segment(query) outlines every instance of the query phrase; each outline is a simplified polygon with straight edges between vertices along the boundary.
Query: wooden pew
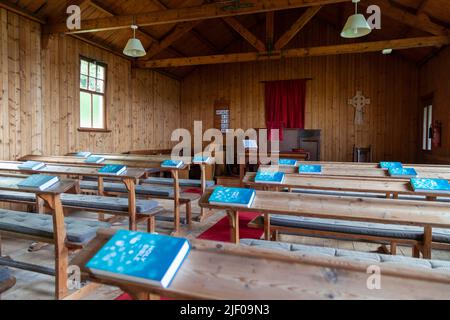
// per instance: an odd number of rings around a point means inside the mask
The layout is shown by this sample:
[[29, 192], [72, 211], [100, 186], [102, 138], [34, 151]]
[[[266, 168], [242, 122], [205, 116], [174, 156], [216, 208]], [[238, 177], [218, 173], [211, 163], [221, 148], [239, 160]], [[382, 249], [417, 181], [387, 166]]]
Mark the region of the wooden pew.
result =
[[[130, 230], [137, 230], [136, 211], [136, 197], [135, 188], [138, 181], [145, 173], [145, 169], [134, 168], [130, 168], [120, 175], [103, 174], [98, 172], [99, 167], [91, 167], [79, 165], [66, 166], [62, 165], [47, 165], [43, 168], [38, 170], [24, 170], [17, 168], [23, 162], [4, 161], [0, 161], [0, 172], [12, 172], [30, 174], [49, 174], [54, 175], [76, 177], [80, 178], [84, 176], [94, 177], [98, 179], [98, 187], [99, 195], [104, 195], [103, 190], [103, 179], [113, 177], [119, 178], [125, 186], [128, 192]], [[78, 189], [76, 193], [80, 193]]]
[[[95, 239], [71, 261], [81, 267], [83, 279], [103, 284], [115, 286], [128, 293], [134, 298], [144, 300], [161, 296], [176, 299], [200, 299], [267, 300], [350, 299], [441, 299], [450, 298], [450, 276], [448, 272], [398, 265], [382, 265], [376, 262], [371, 263], [346, 260], [342, 258], [298, 256], [283, 252], [201, 240], [191, 240], [192, 249], [169, 287], [165, 289], [160, 287], [122, 280], [115, 280], [102, 276], [96, 276], [84, 267], [87, 263], [113, 235], [114, 231], [100, 231]], [[382, 271], [382, 290], [367, 290], [367, 284], [369, 267], [379, 266]], [[212, 270], [221, 270], [213, 273]]]
[[[239, 166], [239, 170], [240, 182], [244, 178], [246, 171], [246, 166], [249, 161], [250, 157], [256, 157], [258, 166], [260, 163], [259, 151], [250, 149], [243, 153], [239, 153], [237, 156]], [[309, 159], [309, 153], [305, 151], [306, 152], [278, 152], [277, 155], [280, 158], [294, 159], [298, 161], [303, 161]]]
[[403, 180], [370, 180], [366, 178], [334, 177], [302, 176], [294, 174], [286, 174], [284, 183], [280, 185], [262, 185], [254, 181], [256, 173], [247, 173], [243, 180], [243, 185], [250, 186], [257, 188], [270, 186], [274, 188], [306, 189], [317, 190], [345, 192], [354, 192], [369, 193], [384, 194], [388, 198], [392, 198], [397, 199], [399, 195], [418, 196], [424, 196], [428, 200], [436, 200], [438, 196], [443, 196], [442, 193], [431, 191], [421, 192], [417, 192], [412, 189], [409, 181]]
[[[157, 156], [151, 157], [138, 157], [132, 158], [127, 155], [100, 155], [106, 159], [102, 164], [91, 164], [85, 163], [85, 158], [83, 158], [72, 156], [42, 156], [28, 155], [20, 158], [20, 161], [35, 161], [47, 163], [53, 163], [63, 165], [72, 165], [92, 167], [98, 168], [104, 165], [113, 164], [124, 165], [131, 168], [139, 168], [146, 169], [157, 168], [162, 171], [166, 171], [171, 173], [173, 180], [173, 187], [174, 193], [173, 197], [174, 205], [174, 230], [177, 234], [180, 229], [180, 207], [182, 201], [186, 206], [188, 224], [191, 224], [191, 199], [181, 199], [180, 193], [179, 176], [179, 172], [189, 167], [189, 165], [186, 165], [179, 169], [165, 168], [161, 168], [162, 157]], [[99, 192], [104, 192], [100, 187], [103, 182], [99, 178]], [[202, 187], [206, 188], [206, 181], [202, 181]], [[161, 197], [160, 199], [165, 199], [165, 197]], [[143, 177], [147, 176], [146, 172]]]
[[[297, 166], [301, 164], [312, 165], [320, 165], [324, 167], [339, 168], [349, 168], [353, 169], [357, 168], [376, 169], [380, 169], [379, 163], [345, 162], [320, 161], [319, 161], [298, 161]], [[434, 164], [402, 164], [406, 168], [414, 168], [424, 170], [447, 172], [450, 170], [450, 166], [446, 165]]]
[[[342, 167], [324, 166], [322, 169], [322, 174], [313, 175], [316, 177], [341, 177], [345, 178], [347, 177], [354, 178], [358, 177], [363, 178], [369, 178], [379, 180], [410, 180], [409, 178], [399, 177], [393, 177], [389, 175], [388, 171], [380, 168], [352, 167]], [[445, 171], [441, 170], [437, 171], [434, 169], [415, 168], [418, 175], [417, 177], [450, 180], [450, 169]], [[264, 165], [260, 166], [260, 170], [275, 170], [289, 174], [295, 174], [307, 177], [311, 177], [311, 174], [300, 174], [297, 167], [281, 166], [277, 167]]]
[[[51, 211], [53, 219], [53, 237], [32, 236], [31, 233], [18, 231], [7, 231], [0, 228], [0, 234], [8, 236], [29, 239], [42, 242], [53, 243], [55, 247], [55, 270], [44, 267], [13, 261], [7, 258], [0, 257], [0, 265], [4, 265], [56, 276], [55, 291], [55, 295], [57, 299], [62, 299], [68, 294], [67, 281], [68, 257], [69, 247], [74, 245], [67, 242], [67, 235], [64, 220], [64, 215], [60, 197], [61, 194], [67, 192], [76, 187], [76, 181], [72, 180], [62, 180], [44, 191], [38, 191], [27, 189], [19, 188], [16, 183], [12, 184], [8, 181], [0, 180], [0, 190], [7, 191], [15, 191], [31, 193], [35, 193], [38, 198], [42, 200]], [[29, 213], [15, 212], [14, 213], [26, 215], [34, 215]], [[21, 182], [23, 179], [19, 179]], [[77, 247], [79, 244], [75, 244]]]
[[[161, 171], [170, 171], [159, 166], [164, 161], [170, 158], [170, 151], [168, 155], [160, 154], [145, 154], [146, 150], [142, 150], [135, 154], [131, 152], [124, 154], [107, 153], [103, 153], [93, 154], [95, 156], [99, 156], [104, 158], [108, 161], [112, 161], [121, 163], [125, 163], [121, 161], [126, 161], [130, 165], [134, 163], [141, 167], [145, 164], [152, 164], [152, 167], [161, 169]], [[208, 166], [214, 164], [214, 160], [212, 160], [211, 163], [205, 163], [197, 164], [190, 162], [185, 162], [186, 166], [181, 169], [177, 170], [177, 178], [180, 179], [180, 175], [182, 171], [188, 169], [192, 165], [199, 165], [201, 172], [201, 195], [206, 191], [207, 185]], [[198, 221], [202, 222], [208, 218], [209, 214], [203, 210], [202, 210]], [[69, 153], [65, 155], [74, 157], [77, 153]], [[171, 171], [173, 179], [175, 177], [173, 171]], [[173, 188], [176, 188], [175, 184]], [[143, 162], [144, 164], [140, 164]]]
[[266, 240], [270, 240], [271, 236], [270, 223], [270, 214], [275, 214], [328, 219], [356, 221], [396, 225], [424, 227], [424, 235], [419, 247], [425, 259], [431, 259], [432, 239], [432, 227], [450, 228], [450, 206], [446, 203], [419, 201], [396, 201], [389, 199], [378, 199], [313, 195], [307, 195], [291, 193], [262, 191], [258, 190], [254, 201], [250, 208], [244, 208], [232, 205], [211, 205], [208, 200], [213, 191], [207, 191], [199, 201], [199, 205], [204, 208], [226, 210], [230, 221], [231, 235], [231, 241], [239, 244], [239, 211], [246, 211], [264, 213], [264, 235]]

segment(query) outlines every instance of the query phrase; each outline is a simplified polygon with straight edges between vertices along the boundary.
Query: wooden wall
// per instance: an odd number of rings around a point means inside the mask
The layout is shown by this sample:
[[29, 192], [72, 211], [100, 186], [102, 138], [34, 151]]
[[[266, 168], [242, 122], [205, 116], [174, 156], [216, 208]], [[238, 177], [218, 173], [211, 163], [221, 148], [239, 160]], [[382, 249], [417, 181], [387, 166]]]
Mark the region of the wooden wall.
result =
[[0, 159], [13, 159], [23, 154], [34, 152], [40, 152], [42, 148], [42, 121], [43, 115], [41, 105], [41, 92], [40, 25], [8, 12], [0, 8], [0, 115], [1, 119], [0, 134]]
[[[395, 55], [385, 56], [378, 54], [357, 54], [348, 55], [286, 60], [280, 61], [204, 66], [197, 69], [182, 82], [182, 126], [192, 130], [194, 120], [201, 120], [205, 129], [213, 127], [214, 101], [221, 98], [231, 101], [231, 127], [244, 129], [265, 127], [264, 100], [264, 86], [260, 81], [293, 79], [300, 78], [314, 78], [308, 83], [306, 113], [306, 129], [323, 129], [322, 159], [333, 161], [352, 161], [353, 144], [361, 146], [371, 145], [374, 149], [374, 160], [393, 160], [412, 162], [416, 159], [418, 136], [417, 113], [412, 111], [416, 110], [418, 99], [418, 70], [415, 65]], [[319, 40], [323, 43], [336, 43], [340, 40], [337, 31], [320, 23], [312, 22], [291, 45], [299, 47], [311, 44], [318, 45]], [[348, 105], [348, 100], [354, 96], [357, 90], [361, 90], [365, 96], [371, 99], [371, 105], [367, 107], [365, 117], [366, 125], [360, 129], [354, 126], [354, 109]], [[322, 39], [317, 39], [316, 34], [322, 34]]]
[[[420, 73], [420, 92], [421, 98], [433, 94], [433, 119], [442, 122], [442, 147], [433, 148], [432, 153], [426, 153], [420, 152], [421, 158], [422, 159], [427, 162], [444, 163], [450, 164], [450, 47], [440, 52], [440, 53], [421, 68]], [[422, 112], [422, 108], [420, 108], [419, 113]]]
[[[180, 82], [149, 70], [133, 70], [130, 61], [71, 37], [56, 35], [41, 37], [40, 25], [0, 8], [0, 63], [1, 67], [0, 86], [1, 91], [0, 102], [1, 119], [0, 134], [0, 159], [14, 159], [30, 153], [56, 155], [78, 150], [88, 150], [96, 152], [121, 152], [133, 149], [165, 149], [171, 147], [170, 136], [172, 131], [179, 127], [180, 103]], [[107, 126], [110, 132], [102, 133], [78, 132], [79, 120], [79, 55], [107, 62], [108, 68], [106, 96]]]
[[[53, 35], [43, 41], [42, 62], [44, 129], [45, 133], [43, 150], [44, 154], [61, 154], [77, 150], [88, 150], [96, 152], [121, 152], [133, 149], [163, 149], [171, 147], [170, 133], [179, 126], [179, 107], [180, 85], [178, 81], [148, 70], [133, 70], [129, 61], [120, 57], [68, 36]], [[78, 85], [79, 59], [80, 55], [107, 63], [108, 69], [106, 94], [107, 128], [110, 132], [103, 133], [79, 132], [79, 94]]]

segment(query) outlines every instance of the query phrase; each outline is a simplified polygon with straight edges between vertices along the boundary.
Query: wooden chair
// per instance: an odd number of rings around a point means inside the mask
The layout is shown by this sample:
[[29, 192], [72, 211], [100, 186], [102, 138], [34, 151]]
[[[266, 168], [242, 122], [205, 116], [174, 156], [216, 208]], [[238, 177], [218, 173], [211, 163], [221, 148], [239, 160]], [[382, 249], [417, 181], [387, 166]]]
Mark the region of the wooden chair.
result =
[[364, 162], [371, 163], [372, 161], [372, 150], [371, 146], [365, 147], [356, 147], [356, 145], [354, 145], [353, 148], [353, 162]]

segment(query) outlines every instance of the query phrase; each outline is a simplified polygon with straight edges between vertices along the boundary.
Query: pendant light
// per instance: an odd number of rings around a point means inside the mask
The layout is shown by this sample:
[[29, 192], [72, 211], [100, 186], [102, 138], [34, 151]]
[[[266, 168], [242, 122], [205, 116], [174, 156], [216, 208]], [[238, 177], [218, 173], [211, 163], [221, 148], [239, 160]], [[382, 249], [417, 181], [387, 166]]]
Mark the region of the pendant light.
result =
[[134, 58], [146, 56], [146, 52], [140, 40], [136, 38], [136, 31], [138, 28], [138, 26], [134, 24], [130, 26], [133, 30], [133, 38], [129, 39], [129, 40], [123, 52], [126, 55]]
[[363, 14], [358, 14], [358, 4], [361, 0], [352, 0], [353, 3], [355, 3], [355, 14], [350, 16], [347, 21], [341, 33], [341, 37], [346, 38], [357, 38], [365, 36], [369, 34], [372, 30]]

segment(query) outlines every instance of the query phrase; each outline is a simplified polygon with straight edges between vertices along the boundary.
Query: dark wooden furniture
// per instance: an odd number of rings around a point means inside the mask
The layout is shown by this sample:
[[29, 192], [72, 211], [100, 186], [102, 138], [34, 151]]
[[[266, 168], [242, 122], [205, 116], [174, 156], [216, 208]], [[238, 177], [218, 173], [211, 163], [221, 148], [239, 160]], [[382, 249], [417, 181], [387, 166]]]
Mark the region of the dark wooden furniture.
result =
[[371, 163], [372, 161], [372, 148], [371, 146], [365, 147], [357, 147], [355, 144], [353, 147], [353, 161], [358, 163], [361, 162]]

